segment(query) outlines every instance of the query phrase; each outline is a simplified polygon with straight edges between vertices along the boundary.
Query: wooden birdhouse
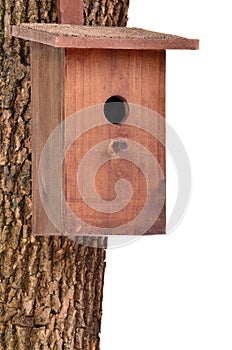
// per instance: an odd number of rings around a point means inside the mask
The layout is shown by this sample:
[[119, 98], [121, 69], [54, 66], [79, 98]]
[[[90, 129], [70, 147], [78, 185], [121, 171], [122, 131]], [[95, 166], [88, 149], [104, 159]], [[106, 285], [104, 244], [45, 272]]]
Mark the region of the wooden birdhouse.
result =
[[122, 234], [133, 235], [165, 233], [165, 176], [165, 57], [167, 49], [198, 49], [199, 41], [135, 28], [103, 27], [92, 27], [73, 25], [35, 24], [25, 24], [12, 27], [13, 36], [31, 41], [32, 118], [33, 122], [32, 146], [33, 178], [33, 233], [39, 234], [98, 235]]

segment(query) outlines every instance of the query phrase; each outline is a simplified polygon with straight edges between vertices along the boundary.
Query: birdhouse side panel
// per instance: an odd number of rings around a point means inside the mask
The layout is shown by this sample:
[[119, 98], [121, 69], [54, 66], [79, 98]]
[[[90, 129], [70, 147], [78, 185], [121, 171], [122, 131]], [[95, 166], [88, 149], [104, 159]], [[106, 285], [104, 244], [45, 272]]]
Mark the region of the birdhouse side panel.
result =
[[[62, 148], [63, 140], [62, 132], [60, 130], [55, 144], [50, 143], [49, 147], [44, 147], [58, 125], [62, 122], [63, 114], [63, 92], [64, 50], [55, 48], [38, 43], [31, 42], [31, 81], [32, 103], [32, 185], [33, 191], [32, 195], [33, 211], [32, 217], [33, 223], [33, 233], [37, 235], [60, 234], [60, 232], [53, 224], [53, 220], [47, 216], [45, 208], [55, 208], [58, 221], [63, 220], [61, 201], [61, 193], [57, 194], [55, 199], [51, 191], [54, 186], [52, 172], [51, 170], [54, 165], [54, 160]], [[41, 164], [41, 155], [44, 154], [43, 161]], [[41, 191], [43, 195], [43, 204], [41, 200]], [[60, 226], [64, 223], [60, 223]]]

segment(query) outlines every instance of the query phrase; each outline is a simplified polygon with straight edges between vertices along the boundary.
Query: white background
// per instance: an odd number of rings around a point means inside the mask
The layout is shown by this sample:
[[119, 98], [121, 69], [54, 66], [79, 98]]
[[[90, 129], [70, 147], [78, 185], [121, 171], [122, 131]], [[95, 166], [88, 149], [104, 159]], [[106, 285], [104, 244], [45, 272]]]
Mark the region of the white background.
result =
[[[168, 350], [173, 349], [181, 350], [232, 349], [232, 232], [231, 181], [232, 177], [231, 156], [232, 113], [231, 109], [232, 81], [231, 67], [232, 63], [231, 47], [232, 43], [231, 12], [229, 8], [229, 1], [204, 1], [164, 0], [160, 1], [148, 0], [130, 0], [129, 25], [194, 38], [200, 38], [200, 51], [167, 51], [167, 119], [182, 139], [190, 158], [193, 178], [192, 198], [186, 214], [182, 222], [172, 234], [165, 236], [145, 237], [121, 249], [112, 249], [107, 252], [107, 266], [104, 296], [104, 314], [102, 328], [102, 350], [139, 350], [146, 349]], [[168, 159], [167, 177], [168, 181], [168, 212], [172, 209], [177, 191], [177, 181], [174, 168]]]

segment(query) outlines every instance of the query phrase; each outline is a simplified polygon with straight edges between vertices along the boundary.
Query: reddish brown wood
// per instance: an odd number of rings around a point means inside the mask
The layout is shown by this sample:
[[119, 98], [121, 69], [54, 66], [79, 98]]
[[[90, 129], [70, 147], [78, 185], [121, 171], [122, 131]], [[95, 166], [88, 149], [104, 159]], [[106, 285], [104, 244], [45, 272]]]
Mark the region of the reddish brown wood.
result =
[[[104, 103], [111, 95], [120, 95], [130, 103], [138, 104], [151, 109], [165, 117], [165, 51], [154, 51], [86, 50], [66, 49], [65, 101], [64, 113], [66, 118], [78, 111], [88, 107]], [[124, 178], [128, 179], [131, 183], [135, 194], [128, 205], [122, 210], [114, 214], [98, 213], [86, 205], [82, 200], [77, 183], [77, 169], [83, 156], [96, 144], [106, 139], [124, 137], [142, 144], [154, 154], [159, 162], [165, 175], [165, 149], [159, 142], [144, 131], [127, 125], [104, 125], [79, 138], [70, 148], [66, 156], [65, 170], [66, 176], [66, 199], [74, 213], [85, 222], [98, 227], [115, 227], [125, 224], [137, 216], [144, 205], [146, 198], [146, 184], [140, 169], [124, 160], [111, 160], [98, 172], [95, 183], [97, 192], [106, 200], [111, 200], [115, 197], [114, 186], [117, 180]], [[165, 233], [165, 205], [162, 213], [152, 228], [146, 233], [150, 234]], [[67, 223], [72, 223], [68, 218]], [[132, 230], [129, 234], [135, 234]], [[141, 222], [141, 226], [145, 223]]]
[[[40, 158], [44, 145], [50, 134], [62, 120], [63, 116], [63, 90], [64, 68], [64, 49], [57, 49], [38, 43], [31, 43], [31, 70], [32, 116], [32, 122], [33, 126], [32, 131], [32, 188], [33, 192], [32, 196], [33, 212], [32, 218], [33, 234], [54, 234], [59, 233], [55, 227], [51, 224], [46, 215], [40, 198], [38, 184], [38, 171]], [[58, 210], [61, 215], [61, 206], [57, 204], [59, 208]], [[60, 142], [62, 142], [63, 135], [60, 135]], [[54, 157], [52, 153], [47, 156], [50, 157]], [[52, 183], [52, 178], [50, 178], [48, 182]], [[48, 201], [53, 199], [48, 199]]]
[[[32, 68], [33, 140], [33, 232], [37, 234], [54, 234], [59, 233], [51, 224], [44, 211], [38, 189], [38, 166], [42, 149], [49, 135], [60, 122], [74, 113], [91, 106], [104, 103], [111, 95], [121, 95], [130, 103], [138, 104], [152, 109], [165, 117], [165, 51], [111, 50], [101, 50], [57, 49], [37, 43], [33, 43], [31, 52]], [[99, 226], [99, 235], [102, 235], [101, 227], [113, 227], [124, 224], [134, 218], [143, 207], [146, 195], [145, 181], [141, 172], [136, 166], [124, 160], [111, 160], [99, 169], [96, 178], [96, 187], [99, 194], [104, 200], [112, 200], [114, 196], [114, 184], [120, 178], [127, 178], [131, 183], [135, 194], [128, 206], [119, 212], [112, 215], [96, 213], [84, 204], [80, 195], [76, 181], [77, 169], [81, 159], [92, 146], [104, 139], [122, 137], [137, 141], [149, 149], [157, 158], [165, 175], [165, 150], [163, 146], [146, 132], [128, 126], [106, 125], [98, 130], [94, 130], [86, 135], [82, 135], [70, 148], [65, 159], [64, 177], [65, 181], [64, 188], [67, 202], [75, 214], [84, 221], [95, 226]], [[154, 225], [146, 234], [165, 233], [165, 205], [162, 212]], [[70, 218], [63, 216], [63, 209], [60, 204], [59, 209], [63, 227], [66, 226], [66, 232], [74, 232]], [[65, 134], [60, 134], [60, 143], [64, 141]], [[80, 230], [79, 235], [86, 234]], [[49, 157], [54, 157], [52, 151]], [[48, 180], [52, 183], [52, 178]]]
[[99, 27], [77, 26], [42, 24], [24, 24], [22, 25], [12, 27], [12, 35], [24, 39], [38, 42], [60, 48], [91, 48], [120, 49], [156, 50], [175, 49], [190, 49], [195, 50], [199, 48], [199, 40], [193, 39], [189, 39], [173, 35], [153, 32], [137, 28], [107, 27]]
[[[58, 187], [58, 198], [56, 195], [56, 218], [60, 218], [61, 233], [54, 227], [47, 217], [40, 199], [38, 180], [38, 172], [41, 153], [50, 134], [63, 120], [65, 125], [61, 129], [57, 147], [66, 143], [68, 117], [86, 108], [104, 103], [110, 96], [117, 95], [121, 96], [130, 103], [149, 108], [165, 118], [165, 49], [199, 49], [199, 41], [168, 34], [158, 33], [136, 28], [107, 27], [103, 26], [93, 27], [83, 26], [83, 0], [58, 0], [59, 24], [24, 24], [12, 27], [12, 35], [24, 39], [32, 41], [31, 53], [32, 69], [33, 155], [33, 232], [37, 234], [54, 234], [59, 233], [87, 235], [82, 226], [77, 228], [62, 200], [62, 189]], [[77, 181], [78, 165], [89, 150], [101, 141], [123, 137], [143, 145], [156, 157], [162, 169], [164, 176], [160, 181], [165, 182], [165, 147], [147, 132], [129, 125], [118, 125], [106, 124], [81, 135], [70, 147], [65, 158], [62, 177], [65, 199], [74, 214], [84, 222], [99, 228], [97, 234], [102, 235], [102, 228], [108, 227], [115, 228], [126, 224], [136, 217], [143, 207], [146, 199], [146, 182], [142, 172], [134, 163], [118, 158], [110, 158], [98, 170], [95, 181], [96, 190], [102, 199], [110, 201], [115, 197], [114, 185], [120, 178], [126, 178], [132, 184], [133, 194], [130, 202], [122, 210], [109, 214], [94, 210], [83, 201]], [[164, 203], [163, 209], [158, 219], [146, 234], [165, 233], [166, 208]], [[47, 205], [54, 207], [54, 200], [47, 195], [47, 186], [52, 187], [54, 180], [52, 173], [47, 173], [46, 178], [46, 186], [40, 185], [44, 191]], [[54, 149], [47, 150], [47, 170], [53, 158], [57, 159]], [[97, 161], [93, 160], [88, 169], [94, 168]], [[130, 230], [126, 234], [136, 234], [136, 230]], [[145, 226], [141, 219], [137, 226]], [[165, 134], [164, 124], [160, 133]], [[149, 163], [145, 165], [149, 170]], [[155, 188], [158, 184], [151, 184]], [[109, 152], [105, 148], [104, 153]]]
[[83, 0], [58, 0], [58, 20], [60, 24], [72, 24], [83, 25], [84, 20], [83, 11], [84, 11], [83, 4]]
[[[57, 125], [73, 114], [86, 108], [104, 103], [110, 96], [117, 95], [121, 96], [130, 103], [150, 108], [165, 118], [165, 49], [198, 49], [200, 41], [161, 33], [157, 33], [135, 28], [122, 28], [90, 27], [70, 25], [26, 24], [12, 27], [12, 34], [20, 38], [32, 40], [31, 56], [32, 66], [33, 144], [33, 231], [37, 234], [55, 234], [59, 232], [50, 222], [45, 213], [40, 198], [38, 186], [38, 169], [41, 153], [48, 137]], [[101, 141], [110, 139], [127, 138], [145, 146], [157, 159], [163, 171], [165, 182], [165, 147], [147, 132], [132, 126], [107, 124], [94, 129], [78, 138], [71, 146], [68, 151], [65, 159], [63, 171], [63, 188], [66, 200], [73, 213], [86, 223], [99, 228], [99, 235], [102, 235], [102, 228], [107, 227], [113, 228], [126, 224], [136, 217], [143, 207], [146, 199], [146, 183], [143, 173], [135, 164], [123, 159], [109, 159], [98, 171], [95, 181], [96, 189], [101, 198], [109, 201], [115, 198], [114, 184], [121, 178], [126, 178], [131, 183], [133, 190], [133, 196], [125, 208], [112, 214], [98, 212], [87, 205], [82, 199], [77, 182], [77, 176], [78, 166], [88, 150]], [[62, 233], [77, 234], [81, 235], [86, 234], [81, 228], [77, 231], [69, 214], [64, 211], [61, 199], [61, 189], [57, 189], [60, 195], [57, 205], [57, 215], [61, 221]], [[69, 9], [74, 7], [73, 2], [60, 1], [60, 22], [65, 23], [77, 23], [80, 19], [80, 11], [75, 11], [73, 18]], [[165, 205], [158, 219], [146, 234], [165, 233], [166, 210]], [[60, 133], [59, 146], [64, 143], [67, 135], [64, 127]], [[54, 151], [48, 152], [48, 166], [54, 156]], [[48, 174], [47, 185], [52, 186], [53, 180], [52, 175]], [[52, 203], [53, 198], [47, 198], [47, 204]], [[165, 135], [165, 127], [160, 131]], [[137, 224], [143, 227], [143, 221]], [[77, 2], [75, 9], [81, 4]], [[128, 234], [136, 234], [131, 230]], [[95, 166], [93, 161], [90, 168]]]

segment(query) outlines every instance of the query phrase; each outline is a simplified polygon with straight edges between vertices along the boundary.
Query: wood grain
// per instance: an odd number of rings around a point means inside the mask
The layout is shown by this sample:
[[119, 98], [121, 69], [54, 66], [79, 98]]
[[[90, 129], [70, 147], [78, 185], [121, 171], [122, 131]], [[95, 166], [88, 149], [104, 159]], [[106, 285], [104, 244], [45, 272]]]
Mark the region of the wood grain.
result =
[[84, 15], [83, 17], [84, 11], [83, 0], [58, 0], [58, 19], [59, 23], [64, 24], [76, 24], [83, 25], [84, 19]]
[[[116, 95], [122, 96], [130, 103], [138, 104], [151, 109], [165, 117], [165, 51], [135, 51], [107, 50], [87, 50], [67, 49], [65, 59], [66, 63], [65, 78], [65, 103], [64, 114], [66, 118], [81, 110], [95, 105], [102, 104], [111, 96]], [[122, 137], [136, 141], [150, 150], [157, 158], [165, 176], [165, 149], [158, 141], [141, 130], [125, 125], [107, 125], [94, 129], [86, 135], [82, 135], [70, 148], [66, 156], [65, 167], [65, 187], [66, 199], [73, 212], [85, 222], [101, 227], [113, 227], [122, 225], [134, 218], [142, 208], [145, 202], [146, 192], [144, 180], [140, 171], [124, 161], [111, 162], [101, 170], [96, 181], [97, 192], [109, 200], [113, 198], [115, 181], [122, 177], [126, 177], [132, 184], [135, 193], [130, 204], [123, 210], [114, 214], [97, 213], [83, 202], [77, 184], [77, 168], [82, 158], [94, 145], [103, 140]], [[157, 221], [147, 234], [165, 233], [165, 205], [162, 212]], [[67, 224], [72, 225], [71, 219], [67, 218]], [[73, 231], [69, 226], [68, 230]]]
[[[62, 120], [63, 116], [63, 86], [64, 54], [62, 49], [57, 49], [38, 43], [31, 43], [31, 74], [32, 80], [31, 84], [32, 94], [32, 144], [32, 202], [33, 206], [32, 213], [32, 229], [34, 234], [57, 234], [59, 233], [46, 216], [40, 197], [38, 183], [38, 174], [40, 157], [44, 146], [50, 134]], [[61, 214], [61, 204], [57, 203], [59, 216]], [[48, 155], [48, 168], [49, 166], [49, 157], [53, 157], [52, 151]], [[60, 134], [60, 143], [62, 143], [63, 136]], [[48, 204], [53, 198], [47, 198]], [[50, 178], [48, 183], [52, 183], [52, 178]], [[45, 187], [43, 190], [46, 191]]]
[[61, 48], [93, 48], [116, 49], [122, 49], [155, 50], [178, 49], [190, 49], [195, 50], [199, 48], [199, 40], [195, 39], [189, 39], [174, 35], [154, 32], [145, 30], [139, 28], [103, 27], [71, 26], [71, 25], [32, 24], [25, 24], [18, 26], [12, 26], [12, 35], [24, 39], [39, 42], [48, 45]]
[[[165, 51], [110, 50], [58, 49], [37, 43], [32, 43], [31, 57], [32, 65], [33, 137], [33, 232], [37, 234], [55, 234], [59, 233], [46, 216], [40, 198], [38, 184], [38, 169], [41, 152], [49, 135], [62, 120], [77, 112], [94, 105], [103, 104], [110, 96], [117, 95], [122, 96], [129, 103], [137, 104], [151, 109], [165, 117]], [[75, 214], [84, 222], [99, 227], [99, 235], [102, 235], [100, 227], [115, 227], [125, 224], [137, 216], [143, 207], [146, 199], [146, 183], [140, 169], [124, 160], [112, 160], [98, 171], [96, 179], [97, 193], [106, 200], [111, 200], [115, 194], [114, 189], [115, 182], [121, 178], [125, 178], [129, 180], [134, 191], [131, 201], [123, 210], [111, 215], [105, 213], [99, 214], [84, 203], [81, 197], [76, 179], [78, 166], [81, 160], [91, 147], [103, 140], [121, 137], [136, 141], [144, 146], [152, 152], [159, 162], [165, 176], [165, 148], [154, 138], [144, 131], [125, 125], [114, 125], [108, 124], [80, 137], [70, 148], [66, 156], [63, 178], [65, 182], [64, 189], [67, 203]], [[60, 200], [57, 204], [58, 216], [64, 231], [72, 233], [75, 229], [69, 216], [65, 218]], [[165, 233], [165, 205], [159, 218], [147, 234]], [[47, 158], [49, 167], [50, 159], [55, 156], [52, 149]], [[64, 142], [65, 134], [60, 134], [60, 145]], [[47, 198], [47, 204], [52, 204], [52, 198]], [[52, 185], [52, 177], [46, 181]], [[79, 235], [86, 234], [80, 230]], [[134, 234], [133, 230], [128, 234]], [[61, 198], [61, 188], [59, 194]]]

